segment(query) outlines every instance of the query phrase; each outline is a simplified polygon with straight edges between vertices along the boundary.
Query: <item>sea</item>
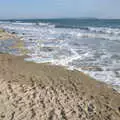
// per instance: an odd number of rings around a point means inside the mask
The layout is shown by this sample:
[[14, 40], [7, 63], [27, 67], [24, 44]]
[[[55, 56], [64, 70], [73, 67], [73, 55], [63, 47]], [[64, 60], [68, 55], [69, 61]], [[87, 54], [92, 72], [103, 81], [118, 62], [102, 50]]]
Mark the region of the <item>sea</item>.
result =
[[[83, 72], [88, 75], [89, 75], [97, 80], [101, 81], [113, 86], [115, 90], [120, 91], [120, 20], [118, 19], [94, 19], [89, 18], [85, 19], [69, 19], [63, 18], [61, 19], [36, 19], [2, 20], [0, 22], [0, 28], [2, 28], [11, 33], [15, 33], [16, 34], [21, 38], [20, 40], [26, 45], [24, 45], [25, 49], [29, 52], [25, 53], [30, 57], [24, 59], [27, 61], [32, 61], [38, 63], [48, 63], [48, 62], [52, 65], [58, 65], [66, 67], [67, 69], [74, 70], [78, 70]], [[0, 51], [5, 50], [6, 46], [7, 45], [1, 43], [0, 46]], [[10, 55], [11, 54], [20, 55], [23, 53], [17, 53], [17, 52], [13, 50], [9, 50]], [[13, 43], [9, 42], [9, 45]]]

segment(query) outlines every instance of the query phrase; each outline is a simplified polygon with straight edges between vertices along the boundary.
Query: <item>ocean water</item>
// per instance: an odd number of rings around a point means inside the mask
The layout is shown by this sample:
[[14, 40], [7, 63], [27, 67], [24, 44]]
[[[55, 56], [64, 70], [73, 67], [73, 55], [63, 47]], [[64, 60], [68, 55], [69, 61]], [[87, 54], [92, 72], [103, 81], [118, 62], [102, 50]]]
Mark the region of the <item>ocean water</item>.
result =
[[[50, 62], [51, 64], [58, 65], [66, 66], [69, 69], [76, 69], [82, 71], [87, 74], [98, 80], [102, 81], [108, 84], [113, 85], [113, 87], [119, 91], [120, 91], [120, 20], [116, 20], [92, 19], [32, 19], [28, 20], [12, 20], [0, 21], [0, 27], [1, 27], [10, 32], [14, 32], [23, 39], [20, 39], [25, 43], [25, 47], [28, 51], [29, 52], [25, 53], [31, 57], [24, 59], [27, 61], [33, 61], [37, 63], [43, 63]], [[13, 55], [19, 53], [13, 50], [12, 50]]]

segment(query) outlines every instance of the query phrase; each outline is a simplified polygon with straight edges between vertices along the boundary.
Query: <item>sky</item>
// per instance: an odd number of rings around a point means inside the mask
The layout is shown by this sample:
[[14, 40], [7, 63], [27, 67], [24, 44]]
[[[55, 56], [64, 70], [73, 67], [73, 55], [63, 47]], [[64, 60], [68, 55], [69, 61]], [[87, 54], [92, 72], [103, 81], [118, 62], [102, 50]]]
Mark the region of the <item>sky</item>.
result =
[[0, 0], [0, 19], [4, 19], [19, 18], [77, 18], [86, 17], [105, 18], [120, 18], [120, 0]]

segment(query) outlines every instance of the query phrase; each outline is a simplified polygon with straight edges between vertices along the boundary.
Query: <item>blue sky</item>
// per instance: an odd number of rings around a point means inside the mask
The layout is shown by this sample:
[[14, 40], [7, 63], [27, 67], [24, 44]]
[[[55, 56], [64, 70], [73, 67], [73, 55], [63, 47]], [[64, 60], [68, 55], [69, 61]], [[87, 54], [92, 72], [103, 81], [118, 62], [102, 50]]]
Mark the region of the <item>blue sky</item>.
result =
[[82, 17], [88, 17], [107, 18], [120, 18], [120, 0], [0, 0], [0, 19], [15, 18], [54, 18], [69, 17], [73, 17], [77, 18]]

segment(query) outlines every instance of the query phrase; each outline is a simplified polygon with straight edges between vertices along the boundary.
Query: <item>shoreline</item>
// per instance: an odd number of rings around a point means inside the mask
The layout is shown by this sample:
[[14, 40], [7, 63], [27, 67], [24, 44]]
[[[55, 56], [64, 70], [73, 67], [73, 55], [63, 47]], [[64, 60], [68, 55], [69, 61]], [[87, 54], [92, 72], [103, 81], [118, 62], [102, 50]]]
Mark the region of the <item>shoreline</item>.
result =
[[59, 119], [66, 120], [88, 120], [86, 119], [93, 120], [120, 120], [120, 94], [111, 88], [107, 84], [98, 81], [90, 77], [79, 71], [75, 70], [73, 71], [67, 70], [63, 67], [46, 64], [41, 64], [30, 62], [24, 61], [24, 56], [17, 56], [6, 54], [0, 54], [0, 119], [4, 120], [11, 119], [19, 120], [20, 119], [25, 120], [29, 119], [30, 120], [61, 120]]
[[[25, 48], [24, 44], [25, 46], [25, 44], [22, 39], [24, 38], [17, 36], [16, 32], [13, 31], [12, 33], [8, 32], [7, 32], [2, 28], [0, 28], [0, 33], [1, 34], [0, 36], [3, 36], [0, 38], [4, 38], [2, 39], [0, 39], [1, 40], [5, 41], [4, 40], [10, 41], [9, 40], [9, 39], [13, 40], [15, 43], [11, 46], [9, 48], [14, 50], [14, 49], [18, 51], [18, 54], [17, 52], [16, 56], [20, 56], [23, 55], [23, 56], [27, 54], [28, 53], [30, 52]], [[89, 73], [89, 71], [104, 71], [103, 70], [101, 67], [97, 66], [86, 66], [88, 67], [84, 66], [81, 66], [80, 69], [72, 69], [67, 66], [52, 64], [52, 65], [65, 67], [66, 69], [73, 70], [77, 70], [81, 72], [82, 72], [89, 77], [91, 77], [95, 80], [102, 82], [106, 84], [110, 87], [115, 90], [119, 93], [120, 93], [120, 87], [116, 85], [113, 85], [107, 82], [100, 80], [100, 78], [97, 79], [97, 78]], [[51, 64], [48, 62], [44, 63], [43, 61], [44, 64], [49, 64], [47, 63]], [[29, 59], [29, 56], [31, 59], [31, 56], [26, 55], [28, 56], [28, 59]], [[30, 61], [28, 60], [26, 60], [26, 61]], [[8, 51], [7, 53], [9, 54]], [[87, 69], [88, 71], [86, 71]], [[1, 33], [2, 32], [2, 35]]]

